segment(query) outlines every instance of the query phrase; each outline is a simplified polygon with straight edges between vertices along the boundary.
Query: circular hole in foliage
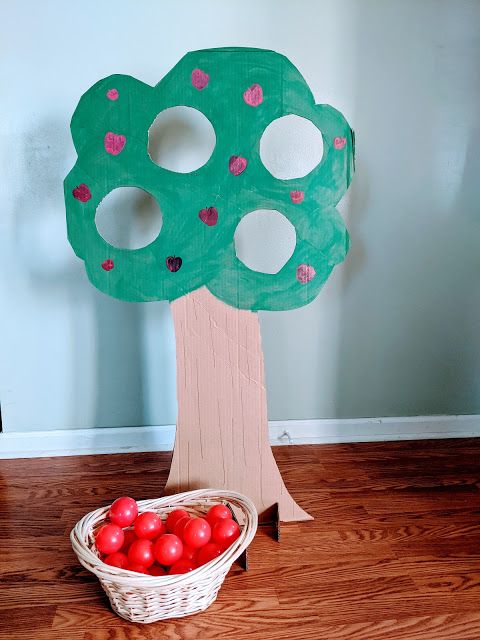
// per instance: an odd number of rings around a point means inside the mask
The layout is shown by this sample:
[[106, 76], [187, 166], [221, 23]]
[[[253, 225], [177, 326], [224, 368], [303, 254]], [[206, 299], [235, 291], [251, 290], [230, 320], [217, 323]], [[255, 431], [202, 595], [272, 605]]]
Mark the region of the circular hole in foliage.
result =
[[136, 187], [119, 187], [108, 193], [98, 206], [95, 217], [95, 224], [100, 235], [111, 245], [119, 248], [136, 249], [149, 245], [159, 234], [162, 226], [162, 214], [156, 199], [144, 190]]
[[286, 180], [304, 177], [314, 169], [320, 162], [323, 156], [323, 140], [321, 132], [310, 120], [294, 115], [287, 115], [272, 121], [266, 128], [260, 140], [260, 158], [267, 169], [275, 178]]
[[189, 173], [201, 167], [208, 161], [212, 154], [216, 143], [216, 138], [213, 126], [203, 113], [196, 109], [185, 106], [176, 106], [164, 110], [159, 113], [149, 129], [148, 152], [153, 162], [162, 167], [171, 171], [182, 173]]
[[296, 235], [295, 228], [287, 218], [277, 210], [255, 210], [245, 215], [239, 223], [235, 231], [234, 238], [236, 254], [239, 260], [251, 270], [264, 273], [275, 274], [283, 267], [293, 254], [296, 243]]

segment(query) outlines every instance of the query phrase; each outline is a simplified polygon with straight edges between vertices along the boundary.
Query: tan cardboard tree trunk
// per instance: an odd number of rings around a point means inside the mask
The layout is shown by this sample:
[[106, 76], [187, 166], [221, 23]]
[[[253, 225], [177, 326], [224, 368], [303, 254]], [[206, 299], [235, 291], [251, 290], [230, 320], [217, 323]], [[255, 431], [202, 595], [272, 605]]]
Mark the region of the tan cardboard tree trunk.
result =
[[264, 378], [264, 365], [258, 314], [247, 310], [238, 310], [215, 298], [205, 287], [177, 299], [171, 304], [176, 334], [178, 419], [172, 464], [165, 492], [172, 493], [206, 487], [224, 488], [244, 493], [254, 501], [261, 517], [266, 518], [273, 507], [278, 503], [279, 519], [283, 521], [311, 520], [311, 516], [299, 507], [287, 491], [272, 453], [268, 438], [267, 408]]

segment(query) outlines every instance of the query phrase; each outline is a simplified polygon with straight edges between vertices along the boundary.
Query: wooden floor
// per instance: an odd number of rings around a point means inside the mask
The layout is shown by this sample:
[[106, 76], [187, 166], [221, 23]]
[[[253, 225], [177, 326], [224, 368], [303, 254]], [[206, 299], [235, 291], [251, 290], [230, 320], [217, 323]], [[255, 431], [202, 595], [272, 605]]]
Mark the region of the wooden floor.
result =
[[112, 613], [96, 579], [80, 567], [69, 545], [68, 531], [84, 513], [126, 493], [138, 498], [159, 497], [166, 479], [170, 454], [159, 453], [0, 461], [0, 638], [12, 640], [175, 640], [216, 639], [409, 640], [476, 640], [480, 639], [480, 439], [463, 440], [283, 447], [276, 448], [275, 455], [291, 493], [316, 519], [311, 523], [283, 525], [281, 544], [273, 540], [268, 529], [261, 530], [252, 544], [248, 574], [236, 566], [227, 577], [216, 602], [206, 612], [193, 617], [145, 626], [127, 623]]

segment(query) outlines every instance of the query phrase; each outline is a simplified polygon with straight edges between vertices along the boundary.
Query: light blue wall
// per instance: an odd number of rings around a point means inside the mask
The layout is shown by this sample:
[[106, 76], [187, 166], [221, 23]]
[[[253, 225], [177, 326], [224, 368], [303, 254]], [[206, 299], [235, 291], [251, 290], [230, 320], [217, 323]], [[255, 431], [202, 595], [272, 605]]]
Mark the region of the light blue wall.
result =
[[129, 73], [153, 85], [188, 50], [232, 44], [270, 48], [286, 54], [301, 69], [319, 101], [331, 103], [342, 111], [355, 129], [357, 141], [357, 173], [350, 192], [340, 207], [352, 236], [352, 248], [346, 263], [337, 269], [316, 301], [297, 311], [261, 314], [271, 419], [480, 413], [480, 124], [480, 2], [426, 0], [243, 1], [97, 2], [85, 0], [78, 12], [59, 0], [42, 3], [22, 1], [3, 6], [0, 22], [2, 100], [0, 104], [0, 398], [5, 431], [174, 423], [176, 414], [173, 330], [167, 303], [136, 305], [109, 299], [93, 289], [65, 239], [62, 179], [76, 159], [67, 125], [80, 95], [98, 79], [114, 72]]

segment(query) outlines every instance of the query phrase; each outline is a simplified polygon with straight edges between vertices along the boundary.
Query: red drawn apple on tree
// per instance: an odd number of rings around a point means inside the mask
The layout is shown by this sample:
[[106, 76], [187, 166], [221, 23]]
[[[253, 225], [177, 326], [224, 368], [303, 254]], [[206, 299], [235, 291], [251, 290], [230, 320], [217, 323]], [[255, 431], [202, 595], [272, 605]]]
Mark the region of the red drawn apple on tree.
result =
[[114, 267], [114, 262], [110, 259], [108, 259], [104, 261], [101, 266], [106, 271], [111, 271]]
[[305, 264], [301, 263], [297, 268], [296, 276], [298, 281], [302, 284], [306, 284], [312, 280], [315, 277], [316, 273], [315, 269], [310, 265]]
[[246, 90], [243, 95], [245, 102], [249, 105], [255, 107], [259, 105], [263, 102], [263, 92], [262, 87], [258, 84], [254, 84]]
[[197, 68], [192, 71], [191, 76], [192, 85], [197, 89], [200, 90], [204, 89], [208, 84], [209, 80], [209, 75], [200, 69]]
[[82, 202], [86, 202], [91, 199], [91, 193], [89, 188], [86, 184], [82, 183], [73, 189], [72, 193], [74, 198]]
[[119, 93], [117, 89], [115, 88], [111, 88], [113, 89], [108, 90], [106, 94], [107, 98], [112, 101], [114, 101], [118, 99], [119, 95]]
[[181, 257], [173, 256], [169, 256], [166, 260], [166, 265], [168, 269], [172, 272], [176, 272], [181, 268], [182, 264], [182, 259]]
[[246, 169], [247, 165], [247, 161], [244, 157], [234, 155], [230, 157], [229, 164], [229, 170], [234, 176], [238, 176], [240, 174]]
[[218, 218], [218, 210], [214, 207], [208, 207], [203, 209], [199, 213], [199, 218], [208, 226], [213, 226], [217, 224]]
[[304, 191], [296, 190], [290, 192], [290, 196], [291, 200], [294, 204], [299, 204], [303, 202], [304, 198]]
[[116, 134], [112, 132], [107, 132], [104, 138], [104, 145], [106, 152], [110, 154], [115, 156], [121, 153], [126, 143], [126, 137], [120, 134]]

